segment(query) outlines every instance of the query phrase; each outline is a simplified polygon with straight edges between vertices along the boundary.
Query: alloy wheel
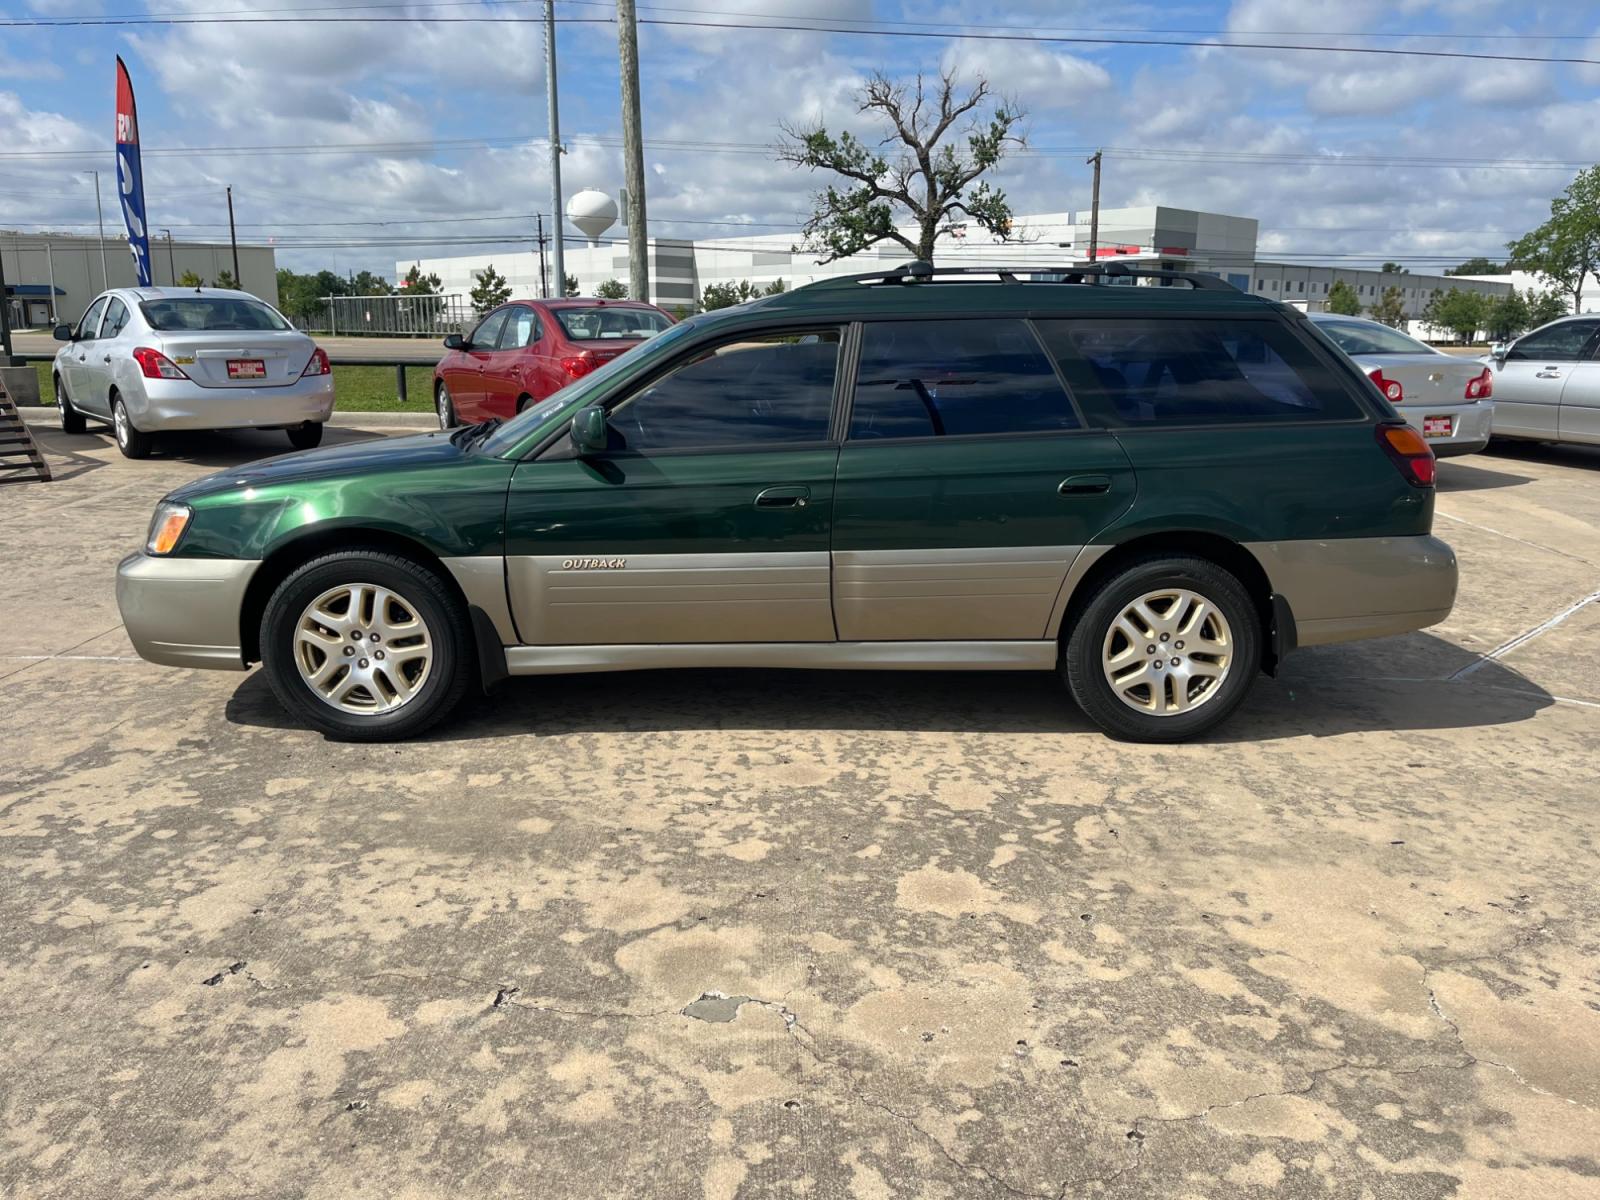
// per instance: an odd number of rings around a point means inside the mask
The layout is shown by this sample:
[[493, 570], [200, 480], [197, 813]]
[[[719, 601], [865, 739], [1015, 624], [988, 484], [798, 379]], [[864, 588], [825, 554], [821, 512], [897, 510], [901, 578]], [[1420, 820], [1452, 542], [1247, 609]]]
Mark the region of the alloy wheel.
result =
[[294, 631], [294, 660], [302, 680], [320, 700], [343, 713], [369, 715], [392, 712], [413, 700], [428, 680], [435, 659], [432, 634], [416, 606], [395, 590], [370, 583], [357, 582], [334, 587], [322, 593], [303, 610]]
[[1229, 673], [1235, 653], [1232, 631], [1219, 606], [1194, 590], [1167, 588], [1146, 593], [1128, 604], [1107, 631], [1102, 648], [1102, 671], [1115, 696], [1125, 705], [1149, 716], [1174, 716], [1191, 711], [1216, 697]]

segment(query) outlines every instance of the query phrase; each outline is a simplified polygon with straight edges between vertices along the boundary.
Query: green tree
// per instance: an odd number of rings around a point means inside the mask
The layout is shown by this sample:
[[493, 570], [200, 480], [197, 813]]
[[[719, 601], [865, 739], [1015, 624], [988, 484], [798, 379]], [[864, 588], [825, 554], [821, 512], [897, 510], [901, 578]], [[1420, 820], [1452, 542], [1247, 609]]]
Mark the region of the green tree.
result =
[[1455, 267], [1446, 270], [1443, 274], [1459, 276], [1506, 274], [1509, 269], [1509, 264], [1496, 262], [1485, 257], [1479, 256], [1467, 260]]
[[580, 296], [579, 284], [577, 278], [570, 274], [565, 274], [563, 280], [564, 285], [563, 290], [563, 296], [569, 298]]
[[304, 323], [310, 323], [318, 320], [326, 308], [326, 293], [317, 291], [317, 276], [297, 273], [286, 268], [280, 268], [277, 273], [279, 306], [285, 314]]
[[769, 296], [783, 294], [788, 290], [788, 285], [784, 279], [778, 278], [769, 283], [760, 293], [764, 296]]
[[616, 279], [608, 279], [597, 286], [595, 293], [598, 298], [611, 300], [626, 299], [628, 292], [627, 285]]
[[[410, 296], [438, 295], [442, 290], [442, 281], [436, 273], [422, 274], [419, 264], [412, 264], [399, 287]], [[324, 295], [343, 294], [344, 281], [339, 281], [338, 288], [325, 291]], [[319, 282], [322, 276], [330, 276], [337, 281], [338, 277], [329, 272], [319, 272]]]
[[187, 288], [199, 288], [205, 286], [203, 278], [191, 269], [187, 269], [178, 277], [177, 286]]
[[481, 317], [511, 298], [512, 290], [506, 278], [495, 270], [491, 262], [477, 276], [477, 281], [470, 292], [470, 301], [475, 312]]
[[1327, 311], [1342, 315], [1359, 315], [1361, 311], [1361, 304], [1355, 289], [1344, 280], [1336, 280], [1327, 295]]
[[222, 269], [218, 273], [214, 286], [219, 289], [232, 290], [242, 290], [238, 282], [230, 270]]
[[351, 284], [351, 294], [361, 296], [391, 295], [394, 290], [386, 278], [365, 270], [356, 273]]
[[702, 291], [701, 306], [702, 311], [711, 311], [743, 303], [758, 297], [762, 292], [748, 280], [741, 280], [736, 283], [731, 281], [708, 284]]
[[1550, 217], [1545, 223], [1508, 245], [1513, 261], [1522, 268], [1536, 272], [1572, 297], [1574, 311], [1581, 311], [1585, 281], [1600, 265], [1600, 164], [1581, 171], [1563, 193], [1552, 200]]
[[1507, 341], [1517, 336], [1530, 326], [1529, 304], [1513, 287], [1507, 295], [1494, 298], [1490, 303], [1485, 328], [1491, 341]]
[[[778, 160], [809, 171], [824, 171], [843, 178], [814, 195], [814, 212], [804, 226], [801, 250], [821, 255], [819, 262], [838, 260], [885, 241], [897, 242], [920, 260], [933, 261], [937, 236], [972, 221], [1003, 242], [1012, 232], [1012, 212], [1005, 195], [980, 178], [998, 165], [1010, 149], [1026, 144], [1018, 127], [1026, 114], [1012, 103], [996, 102], [986, 118], [979, 113], [990, 99], [989, 83], [981, 77], [965, 95], [958, 94], [954, 73], [942, 73], [936, 86], [928, 90], [920, 73], [912, 84], [897, 84], [876, 72], [857, 95], [857, 111], [877, 120], [884, 136], [869, 135], [866, 142], [846, 130], [835, 137], [821, 123], [805, 127], [784, 124]], [[896, 218], [914, 225], [914, 236], [905, 235], [896, 228]], [[943, 140], [960, 126], [960, 142]], [[894, 144], [898, 153], [882, 152]]]
[[1479, 331], [1486, 325], [1489, 314], [1489, 298], [1478, 292], [1451, 288], [1448, 292], [1434, 291], [1423, 314], [1423, 320], [1430, 325], [1448, 330], [1460, 344], [1470, 344], [1476, 340]]
[[1379, 270], [1384, 273], [1409, 274], [1409, 269], [1398, 263], [1392, 262], [1384, 262]]
[[1399, 286], [1392, 286], [1385, 289], [1378, 302], [1368, 309], [1368, 315], [1373, 319], [1394, 328], [1402, 328], [1406, 321], [1403, 291]]
[[1527, 297], [1528, 311], [1528, 329], [1536, 328], [1559, 318], [1570, 314], [1573, 310], [1566, 296], [1554, 289], [1547, 289], [1537, 292], [1529, 292]]

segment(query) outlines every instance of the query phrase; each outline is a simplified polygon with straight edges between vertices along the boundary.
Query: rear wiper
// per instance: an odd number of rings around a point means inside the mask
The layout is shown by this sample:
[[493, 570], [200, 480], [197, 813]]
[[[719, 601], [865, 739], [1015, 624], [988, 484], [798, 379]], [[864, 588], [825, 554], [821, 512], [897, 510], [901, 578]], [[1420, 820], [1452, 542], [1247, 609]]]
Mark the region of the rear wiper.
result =
[[465, 448], [486, 436], [499, 426], [502, 422], [501, 418], [495, 417], [486, 420], [457, 430], [450, 435], [450, 440], [458, 447]]

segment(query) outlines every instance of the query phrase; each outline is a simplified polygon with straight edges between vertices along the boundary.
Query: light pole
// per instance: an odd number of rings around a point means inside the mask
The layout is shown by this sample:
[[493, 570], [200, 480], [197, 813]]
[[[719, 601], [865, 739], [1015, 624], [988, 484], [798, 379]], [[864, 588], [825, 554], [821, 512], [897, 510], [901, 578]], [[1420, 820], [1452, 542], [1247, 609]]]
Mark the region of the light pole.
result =
[[559, 131], [554, 0], [545, 0], [544, 9], [546, 47], [547, 97], [552, 210], [553, 214], [552, 259], [554, 286], [549, 293], [556, 298], [565, 297], [565, 279], [562, 228], [563, 214], [560, 156], [562, 152]]
[[169, 272], [171, 285], [176, 287], [178, 282], [175, 267], [175, 261], [173, 245], [173, 238], [170, 229], [163, 228], [157, 231], [165, 235], [169, 253]]
[[102, 291], [107, 290], [109, 286], [108, 279], [102, 204], [99, 182], [99, 173], [96, 169], [85, 173], [93, 175], [97, 210], [97, 220], [99, 236], [99, 247], [102, 270]]

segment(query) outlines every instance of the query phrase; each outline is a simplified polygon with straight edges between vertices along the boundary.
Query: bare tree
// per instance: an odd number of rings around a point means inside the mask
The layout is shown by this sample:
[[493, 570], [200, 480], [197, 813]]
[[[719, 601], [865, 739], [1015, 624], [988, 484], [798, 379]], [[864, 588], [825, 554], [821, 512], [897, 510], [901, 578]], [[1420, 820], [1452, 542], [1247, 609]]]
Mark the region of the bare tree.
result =
[[[1018, 126], [1026, 115], [1016, 106], [1000, 100], [985, 117], [980, 111], [991, 98], [990, 85], [983, 78], [961, 95], [953, 72], [940, 75], [936, 88], [926, 88], [920, 73], [913, 84], [897, 84], [876, 72], [858, 94], [858, 113], [875, 115], [887, 132], [872, 146], [846, 130], [834, 138], [820, 123], [809, 127], [781, 126], [785, 137], [777, 152], [778, 160], [814, 171], [830, 171], [844, 180], [817, 193], [800, 250], [819, 254], [821, 263], [843, 258], [883, 241], [897, 242], [919, 259], [932, 261], [937, 237], [973, 222], [1004, 242], [1011, 233], [1012, 213], [1004, 193], [979, 179], [1001, 161], [1009, 149], [1027, 144]], [[895, 228], [896, 217], [916, 228], [915, 241]], [[960, 125], [958, 134], [944, 141]]]

